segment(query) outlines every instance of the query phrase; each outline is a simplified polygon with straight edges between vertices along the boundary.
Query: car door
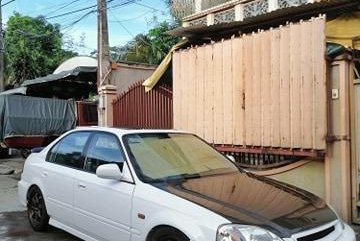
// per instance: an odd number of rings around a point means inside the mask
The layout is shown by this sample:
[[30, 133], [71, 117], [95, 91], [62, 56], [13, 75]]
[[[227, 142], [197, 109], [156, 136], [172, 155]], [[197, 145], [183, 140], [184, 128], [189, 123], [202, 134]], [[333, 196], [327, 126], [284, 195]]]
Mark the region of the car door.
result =
[[120, 144], [118, 137], [112, 134], [100, 132], [92, 135], [86, 154], [85, 160], [84, 173], [75, 178], [75, 190], [74, 205], [77, 213], [75, 217], [77, 225], [80, 231], [98, 240], [117, 241], [125, 241], [130, 240], [130, 235], [132, 198], [134, 189], [134, 183], [115, 180], [102, 179], [97, 177], [95, 173], [98, 166], [110, 163], [117, 163], [121, 169], [128, 166], [123, 164], [125, 159]]
[[90, 134], [89, 132], [73, 132], [62, 139], [50, 149], [46, 158], [46, 161], [43, 166], [41, 176], [45, 190], [47, 211], [51, 218], [69, 226], [74, 225], [74, 212], [73, 208], [74, 188], [74, 177], [78, 175], [82, 172], [84, 161], [84, 157], [83, 153]]

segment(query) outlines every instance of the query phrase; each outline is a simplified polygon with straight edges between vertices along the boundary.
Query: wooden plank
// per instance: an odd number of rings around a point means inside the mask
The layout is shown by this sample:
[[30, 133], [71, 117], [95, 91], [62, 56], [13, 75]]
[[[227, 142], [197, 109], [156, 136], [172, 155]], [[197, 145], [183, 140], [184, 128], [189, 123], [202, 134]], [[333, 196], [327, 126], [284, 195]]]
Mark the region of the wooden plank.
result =
[[188, 109], [189, 103], [188, 98], [184, 98], [184, 95], [188, 96], [189, 94], [189, 79], [190, 77], [189, 70], [187, 67], [190, 59], [189, 58], [189, 52], [188, 50], [184, 50], [183, 52], [182, 50], [182, 67], [181, 65], [182, 72], [184, 76], [182, 78], [182, 92], [181, 90], [182, 98], [182, 108], [181, 115], [182, 125], [181, 129], [184, 130], [189, 130], [188, 127]]
[[197, 50], [197, 55], [196, 72], [197, 78], [196, 76], [197, 90], [196, 101], [197, 105], [196, 116], [196, 132], [199, 136], [203, 138], [205, 137], [204, 132], [204, 108], [205, 110], [204, 98], [205, 78], [204, 80], [205, 62], [205, 47], [198, 47]]
[[188, 70], [189, 76], [187, 80], [187, 84], [186, 88], [188, 93], [187, 98], [186, 97], [188, 103], [187, 105], [188, 111], [188, 115], [186, 116], [188, 120], [188, 130], [193, 133], [196, 133], [196, 110], [197, 108], [195, 95], [196, 95], [196, 70], [195, 66], [196, 64], [196, 49], [194, 48], [190, 48], [188, 54]]
[[301, 101], [301, 66], [300, 62], [301, 58], [301, 28], [299, 23], [290, 25], [290, 109], [291, 131], [291, 148], [300, 148], [302, 143], [301, 142]]
[[243, 62], [244, 75], [245, 103], [245, 129], [246, 135], [245, 144], [249, 146], [251, 146], [254, 144], [253, 139], [253, 133], [252, 128], [253, 124], [252, 119], [252, 111], [253, 107], [252, 98], [252, 76], [253, 72], [252, 63], [253, 62], [252, 57], [252, 36], [248, 35], [243, 36], [244, 41], [243, 50], [244, 55]]
[[313, 82], [314, 70], [313, 66], [312, 45], [312, 35], [313, 37], [312, 28], [312, 23], [307, 21], [301, 24], [301, 47], [300, 49], [309, 51], [301, 51], [301, 72], [302, 76], [301, 83], [301, 100], [302, 117], [301, 121], [302, 131], [301, 129], [302, 137], [302, 149], [312, 149], [312, 125], [314, 116], [312, 112], [313, 98]]
[[223, 105], [223, 62], [223, 54], [222, 56], [223, 48], [223, 42], [219, 42], [214, 44], [214, 81], [214, 142], [217, 144], [224, 144], [224, 131], [223, 116], [224, 112]]
[[327, 132], [326, 99], [326, 62], [324, 54], [326, 46], [325, 29], [325, 17], [314, 19], [313, 24], [313, 35], [312, 39], [313, 49], [313, 65], [316, 70], [314, 73], [314, 83], [313, 100], [314, 98], [313, 107], [314, 124], [313, 129], [313, 148], [316, 149], [322, 150], [326, 148], [326, 140], [325, 140]]
[[283, 147], [291, 147], [291, 137], [290, 114], [290, 56], [290, 30], [289, 26], [285, 26], [280, 28], [280, 128], [281, 141], [280, 146]]
[[181, 124], [180, 122], [181, 110], [181, 92], [180, 94], [181, 88], [181, 69], [180, 65], [181, 63], [180, 56], [180, 52], [175, 52], [173, 55], [172, 66], [173, 70], [173, 105], [174, 121], [173, 125], [175, 129], [179, 128]]
[[233, 103], [232, 102], [233, 90], [232, 85], [233, 87], [232, 78], [232, 66], [230, 61], [232, 60], [232, 40], [227, 40], [223, 42], [223, 59], [222, 57], [223, 65], [223, 76], [222, 80], [223, 90], [223, 126], [224, 140], [223, 144], [233, 144], [233, 114], [232, 107]]
[[206, 82], [204, 86], [205, 90], [204, 95], [205, 108], [204, 109], [204, 132], [205, 140], [210, 143], [214, 143], [214, 77], [213, 54], [213, 46], [214, 45], [211, 44], [204, 46], [205, 50], [205, 74], [204, 72]]
[[271, 59], [271, 48], [269, 48], [269, 44], [271, 40], [271, 35], [270, 31], [260, 33], [261, 43], [261, 61], [260, 65], [261, 77], [261, 130], [261, 136], [262, 146], [271, 146], [271, 71], [270, 67]]
[[245, 104], [243, 99], [244, 89], [243, 90], [244, 84], [243, 57], [243, 40], [244, 39], [240, 38], [233, 39], [232, 50], [233, 50], [232, 55], [232, 65], [233, 93], [232, 98], [233, 96], [233, 120], [234, 124], [233, 128], [234, 132], [233, 135], [234, 141], [233, 145], [244, 145], [245, 135]]
[[261, 72], [259, 68], [261, 61], [261, 57], [260, 53], [261, 47], [261, 38], [260, 34], [252, 34], [252, 39], [253, 43], [252, 48], [252, 56], [253, 54], [252, 63], [252, 69], [254, 70], [252, 74], [252, 126], [251, 130], [253, 133], [253, 146], [261, 146], [262, 143], [261, 138], [261, 133], [262, 129], [261, 126], [262, 122], [261, 117], [262, 110], [261, 101]]
[[271, 146], [276, 147], [280, 147], [281, 140], [280, 131], [280, 73], [280, 29], [272, 29], [271, 32], [271, 47], [270, 45], [271, 51], [271, 89]]

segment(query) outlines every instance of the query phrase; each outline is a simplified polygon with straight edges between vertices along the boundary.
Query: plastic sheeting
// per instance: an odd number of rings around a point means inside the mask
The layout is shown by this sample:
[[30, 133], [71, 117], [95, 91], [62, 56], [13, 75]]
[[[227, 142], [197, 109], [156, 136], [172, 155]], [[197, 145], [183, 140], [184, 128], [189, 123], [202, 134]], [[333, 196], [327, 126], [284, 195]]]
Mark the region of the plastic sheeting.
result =
[[343, 45], [343, 46], [352, 48], [360, 50], [360, 40], [356, 41], [357, 37], [360, 37], [360, 11], [356, 12], [343, 14], [339, 17], [326, 23], [326, 35], [327, 41]]
[[186, 40], [182, 40], [171, 48], [169, 52], [159, 65], [154, 72], [149, 78], [144, 81], [142, 85], [145, 87], [145, 91], [147, 92], [151, 90], [158, 82], [164, 74], [169, 67], [172, 59], [172, 56], [173, 52], [187, 44], [189, 42]]
[[29, 136], [42, 135], [46, 136], [55, 135], [59, 135], [71, 129], [75, 128], [76, 123], [75, 102], [71, 100], [50, 99], [13, 95], [0, 96], [0, 136], [1, 140], [10, 136]]

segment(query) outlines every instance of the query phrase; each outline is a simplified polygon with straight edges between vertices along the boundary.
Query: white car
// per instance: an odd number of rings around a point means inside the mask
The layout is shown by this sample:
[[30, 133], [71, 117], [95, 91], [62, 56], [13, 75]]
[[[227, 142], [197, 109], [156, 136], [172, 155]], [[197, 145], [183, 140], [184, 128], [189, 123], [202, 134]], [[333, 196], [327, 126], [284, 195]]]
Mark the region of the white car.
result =
[[110, 241], [279, 241], [306, 241], [310, 240], [329, 241], [355, 241], [354, 231], [347, 225], [343, 223], [331, 209], [319, 198], [307, 192], [285, 184], [244, 171], [201, 139], [192, 134], [170, 130], [128, 130], [112, 128], [90, 127], [77, 129], [64, 134], [40, 152], [31, 154], [26, 161], [19, 185], [19, 196], [22, 203], [27, 206], [29, 221], [34, 230], [41, 231], [46, 230], [48, 224], [57, 227], [85, 240]]

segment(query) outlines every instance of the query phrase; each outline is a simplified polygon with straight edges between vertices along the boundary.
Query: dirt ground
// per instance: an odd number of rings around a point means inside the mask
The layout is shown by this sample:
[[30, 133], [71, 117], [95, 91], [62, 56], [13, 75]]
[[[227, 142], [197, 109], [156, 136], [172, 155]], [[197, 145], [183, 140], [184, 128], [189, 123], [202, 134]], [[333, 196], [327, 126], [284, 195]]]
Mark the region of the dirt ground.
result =
[[[50, 228], [47, 232], [43, 233], [34, 232], [29, 225], [27, 218], [26, 209], [19, 203], [17, 193], [17, 183], [20, 178], [24, 162], [24, 159], [20, 157], [14, 157], [12, 158], [0, 159], [0, 241], [45, 241], [49, 240], [54, 241], [79, 241], [81, 240], [67, 233], [55, 228]], [[352, 225], [357, 235], [357, 241], [360, 241], [360, 225]]]

